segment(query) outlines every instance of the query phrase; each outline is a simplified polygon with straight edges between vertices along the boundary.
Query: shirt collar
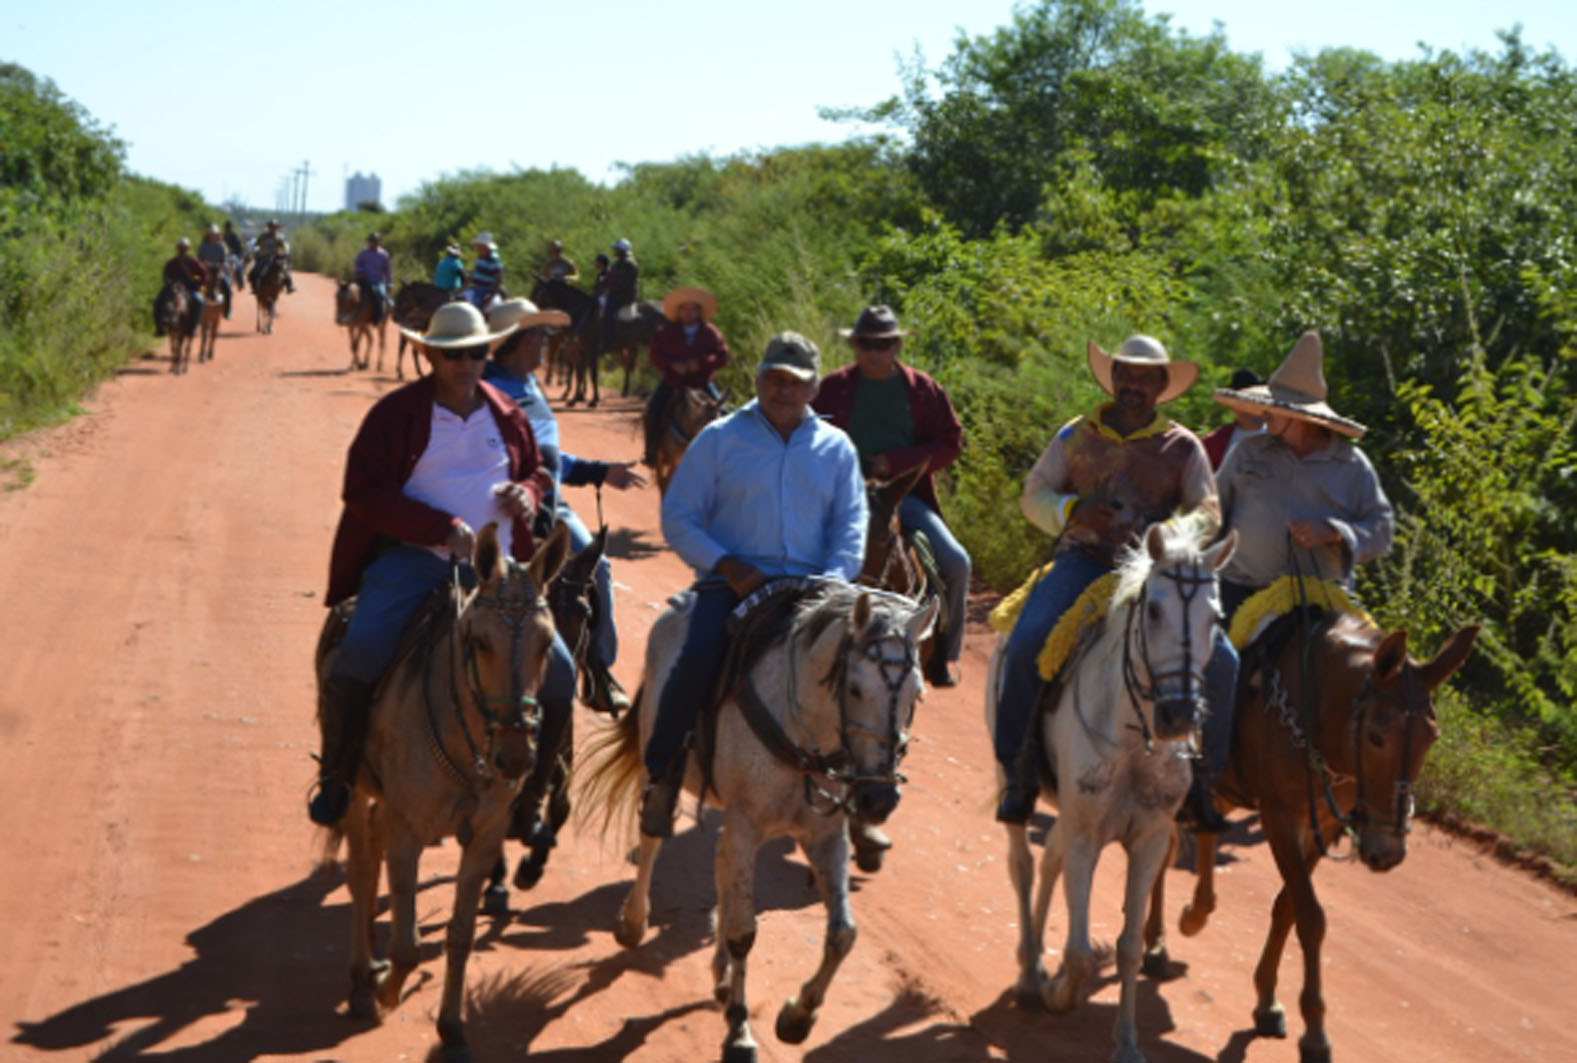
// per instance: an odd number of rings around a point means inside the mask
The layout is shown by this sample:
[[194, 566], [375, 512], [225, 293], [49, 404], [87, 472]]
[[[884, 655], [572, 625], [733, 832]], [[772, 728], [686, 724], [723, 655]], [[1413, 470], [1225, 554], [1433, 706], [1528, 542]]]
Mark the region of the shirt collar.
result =
[[1150, 422], [1128, 435], [1122, 435], [1107, 425], [1102, 418], [1103, 413], [1116, 404], [1115, 399], [1101, 404], [1091, 413], [1086, 416], [1087, 420], [1099, 434], [1120, 442], [1136, 441], [1164, 433], [1170, 426], [1171, 422], [1160, 414], [1159, 410], [1155, 411]]

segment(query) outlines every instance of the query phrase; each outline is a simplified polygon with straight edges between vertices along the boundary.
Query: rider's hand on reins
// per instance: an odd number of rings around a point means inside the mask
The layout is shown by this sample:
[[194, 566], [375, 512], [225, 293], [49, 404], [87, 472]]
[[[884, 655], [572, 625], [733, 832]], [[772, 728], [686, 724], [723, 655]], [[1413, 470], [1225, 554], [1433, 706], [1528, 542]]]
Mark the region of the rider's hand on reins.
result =
[[624, 490], [632, 487], [641, 488], [647, 486], [647, 479], [635, 469], [636, 462], [609, 462], [604, 482], [608, 485], [617, 489]]
[[716, 570], [728, 583], [731, 590], [741, 598], [746, 598], [766, 582], [766, 576], [758, 569], [743, 560], [730, 556], [725, 556], [716, 564]]
[[1103, 534], [1112, 521], [1118, 516], [1122, 507], [1120, 500], [1088, 496], [1078, 499], [1069, 515], [1069, 524], [1077, 524]]
[[1288, 522], [1288, 533], [1298, 547], [1309, 548], [1338, 542], [1341, 538], [1340, 533], [1327, 521], [1322, 520], [1318, 521], [1298, 520]]

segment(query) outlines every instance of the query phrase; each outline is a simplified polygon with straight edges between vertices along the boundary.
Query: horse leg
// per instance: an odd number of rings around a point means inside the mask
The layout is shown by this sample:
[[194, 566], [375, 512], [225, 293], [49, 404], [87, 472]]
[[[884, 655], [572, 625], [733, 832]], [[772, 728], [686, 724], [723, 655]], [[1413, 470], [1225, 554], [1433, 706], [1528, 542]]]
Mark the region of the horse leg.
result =
[[1216, 906], [1216, 896], [1214, 886], [1215, 859], [1220, 835], [1213, 833], [1196, 834], [1195, 885], [1192, 900], [1184, 906], [1179, 918], [1179, 930], [1186, 936], [1196, 935], [1205, 927]]
[[384, 818], [381, 809], [359, 794], [354, 794], [344, 821], [347, 846], [347, 884], [352, 903], [351, 947], [349, 1013], [356, 1019], [377, 1019], [379, 1012], [374, 994], [379, 973], [388, 964], [374, 959], [373, 941], [377, 904], [377, 892], [383, 849]]
[[391, 1009], [398, 1004], [405, 980], [418, 965], [420, 957], [415, 905], [418, 871], [422, 842], [396, 817], [389, 817], [388, 851], [386, 860], [389, 888], [389, 907], [392, 926], [389, 949], [390, 966], [378, 980], [378, 1000], [383, 1009]]
[[1034, 880], [1034, 856], [1028, 839], [1027, 824], [1004, 824], [1008, 839], [1008, 869], [1018, 909], [1019, 941], [1017, 956], [1020, 971], [1014, 997], [1019, 1007], [1026, 1010], [1038, 1010], [1041, 1003], [1041, 991], [1047, 979], [1040, 957], [1041, 952], [1040, 923], [1032, 916], [1030, 896]]
[[619, 944], [631, 949], [639, 945], [646, 929], [649, 912], [649, 891], [655, 859], [662, 840], [641, 833], [637, 858], [637, 868], [635, 880], [621, 908], [614, 929], [614, 935]]
[[499, 917], [508, 915], [509, 891], [505, 883], [507, 872], [507, 861], [503, 844], [501, 842], [498, 854], [488, 874], [486, 885], [482, 891], [480, 904], [483, 912], [491, 916]]
[[755, 854], [760, 842], [759, 832], [743, 813], [731, 808], [726, 810], [715, 853], [715, 874], [718, 899], [718, 942], [714, 957], [715, 996], [723, 1007], [727, 1029], [722, 1052], [723, 1063], [756, 1063], [757, 1047], [750, 1030], [745, 981], [748, 955], [753, 945], [756, 932], [754, 897]]
[[[1299, 1001], [1306, 1031], [1299, 1041], [1299, 1063], [1331, 1063], [1331, 1048], [1324, 1024], [1325, 1010], [1322, 988], [1321, 954], [1327, 919], [1312, 886], [1312, 870], [1318, 857], [1299, 851], [1290, 851], [1284, 864], [1280, 851], [1276, 853], [1278, 866], [1282, 869], [1285, 890], [1290, 891], [1293, 918], [1303, 956], [1304, 982]], [[1256, 970], [1256, 982], [1261, 973]]]
[[619, 359], [623, 363], [624, 375], [621, 396], [626, 397], [630, 394], [631, 376], [635, 359], [634, 348], [624, 348], [619, 353]]
[[1145, 949], [1141, 969], [1145, 975], [1151, 978], [1164, 978], [1169, 972], [1170, 962], [1165, 934], [1165, 883], [1167, 870], [1174, 864], [1177, 848], [1177, 832], [1174, 824], [1168, 831], [1165, 855], [1156, 873], [1150, 896], [1149, 907], [1143, 935]]
[[471, 1058], [465, 1039], [462, 1018], [465, 969], [474, 940], [476, 913], [484, 877], [501, 850], [503, 830], [501, 826], [486, 838], [475, 838], [464, 848], [456, 882], [454, 907], [445, 939], [446, 967], [437, 1027], [444, 1049], [445, 1063], [468, 1063]]
[[1065, 808], [1060, 812], [1054, 835], [1064, 835], [1065, 839], [1059, 844], [1055, 837], [1048, 840], [1043, 862], [1042, 897], [1048, 900], [1058, 864], [1066, 871], [1064, 891], [1068, 913], [1068, 927], [1062, 967], [1043, 993], [1043, 1001], [1048, 1011], [1059, 1013], [1070, 1011], [1081, 1003], [1086, 985], [1097, 972], [1096, 956], [1089, 940], [1089, 909], [1092, 882], [1098, 850], [1088, 839], [1062, 829], [1068, 812]]
[[849, 846], [847, 830], [841, 825], [825, 832], [812, 848], [813, 863], [828, 917], [822, 962], [812, 977], [802, 985], [799, 995], [786, 1001], [779, 1013], [775, 1029], [779, 1039], [790, 1044], [802, 1043], [811, 1031], [831, 980], [856, 941], [857, 929], [849, 900]]
[[600, 358], [594, 353], [588, 360], [587, 371], [591, 390], [591, 394], [588, 404], [588, 408], [594, 408], [599, 404], [600, 398], [599, 365]]
[[1148, 918], [1148, 901], [1159, 877], [1163, 875], [1167, 857], [1173, 846], [1171, 817], [1163, 811], [1151, 832], [1128, 847], [1128, 865], [1124, 901], [1124, 924], [1117, 943], [1117, 964], [1121, 989], [1113, 1033], [1115, 1045], [1114, 1063], [1144, 1063], [1144, 1057], [1139, 1048], [1136, 1019], [1137, 978], [1144, 953], [1144, 935]]
[[571, 810], [568, 780], [572, 769], [573, 755], [572, 720], [559, 754], [553, 758], [553, 769], [547, 785], [546, 818], [538, 820], [534, 829], [526, 840], [530, 851], [519, 862], [513, 880], [515, 887], [522, 890], [530, 890], [539, 882], [556, 841], [558, 832], [568, 820]]

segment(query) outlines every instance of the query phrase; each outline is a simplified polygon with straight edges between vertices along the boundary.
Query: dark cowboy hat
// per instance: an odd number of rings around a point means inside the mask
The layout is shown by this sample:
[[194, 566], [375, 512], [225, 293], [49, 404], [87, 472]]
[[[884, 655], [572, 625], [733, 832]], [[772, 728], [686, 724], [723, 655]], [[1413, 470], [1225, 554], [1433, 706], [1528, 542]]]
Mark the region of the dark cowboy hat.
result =
[[885, 305], [867, 306], [861, 313], [852, 328], [839, 329], [840, 336], [847, 339], [865, 338], [898, 338], [910, 334], [899, 327], [897, 317], [891, 308]]

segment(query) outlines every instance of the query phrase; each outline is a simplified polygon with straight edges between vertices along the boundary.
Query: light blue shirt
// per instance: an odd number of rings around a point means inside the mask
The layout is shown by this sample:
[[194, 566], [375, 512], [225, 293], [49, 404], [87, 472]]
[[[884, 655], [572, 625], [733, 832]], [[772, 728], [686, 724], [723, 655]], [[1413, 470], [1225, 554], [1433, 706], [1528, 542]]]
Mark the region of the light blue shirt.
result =
[[671, 547], [703, 577], [726, 555], [737, 557], [768, 575], [828, 575], [852, 581], [862, 568], [868, 515], [856, 447], [843, 431], [808, 412], [786, 442], [753, 400], [739, 410], [704, 427], [686, 451], [662, 501], [662, 529]]

